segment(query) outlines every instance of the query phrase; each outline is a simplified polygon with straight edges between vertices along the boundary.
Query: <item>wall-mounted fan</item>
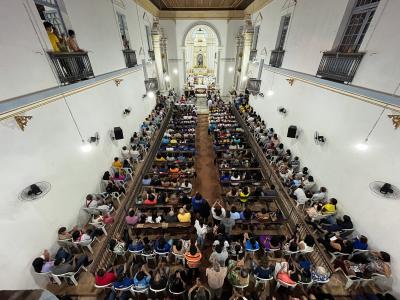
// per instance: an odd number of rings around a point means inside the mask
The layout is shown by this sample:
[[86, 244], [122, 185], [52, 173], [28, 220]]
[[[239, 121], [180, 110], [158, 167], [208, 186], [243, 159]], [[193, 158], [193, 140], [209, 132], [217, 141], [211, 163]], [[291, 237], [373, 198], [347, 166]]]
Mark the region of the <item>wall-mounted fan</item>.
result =
[[397, 200], [400, 199], [400, 189], [397, 187], [388, 183], [380, 181], [374, 181], [369, 184], [369, 187], [373, 194], [383, 198], [389, 199], [393, 199]]
[[314, 135], [314, 140], [316, 144], [324, 144], [326, 142], [326, 138], [318, 133], [318, 131], [316, 131]]
[[39, 199], [45, 196], [51, 189], [51, 185], [49, 182], [41, 181], [43, 182], [38, 182], [27, 187], [21, 191], [18, 197], [21, 201], [30, 201]]

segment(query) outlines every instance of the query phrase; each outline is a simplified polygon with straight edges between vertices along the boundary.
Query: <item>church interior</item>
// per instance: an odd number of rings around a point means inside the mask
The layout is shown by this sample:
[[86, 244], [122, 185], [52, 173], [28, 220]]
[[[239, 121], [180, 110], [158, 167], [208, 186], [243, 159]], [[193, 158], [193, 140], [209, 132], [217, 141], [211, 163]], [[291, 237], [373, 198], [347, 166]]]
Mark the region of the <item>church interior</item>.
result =
[[0, 127], [1, 147], [0, 229], [2, 238], [0, 249], [0, 299], [19, 300], [93, 300], [166, 299], [281, 300], [385, 300], [400, 299], [400, 222], [397, 213], [400, 209], [400, 157], [400, 64], [397, 58], [400, 48], [400, 0], [2, 0], [0, 14]]

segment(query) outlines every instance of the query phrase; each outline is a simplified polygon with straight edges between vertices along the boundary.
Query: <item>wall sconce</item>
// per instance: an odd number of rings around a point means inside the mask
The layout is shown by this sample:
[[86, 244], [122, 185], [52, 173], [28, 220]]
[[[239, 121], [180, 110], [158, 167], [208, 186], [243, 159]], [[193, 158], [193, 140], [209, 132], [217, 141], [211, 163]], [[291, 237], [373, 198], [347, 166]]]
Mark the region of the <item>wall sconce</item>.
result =
[[125, 108], [123, 111], [123, 116], [127, 116], [131, 113], [132, 109], [131, 107], [127, 107], [129, 108]]
[[284, 115], [288, 114], [287, 113], [287, 110], [283, 107], [278, 107], [278, 112]]
[[323, 136], [319, 135], [318, 131], [316, 131], [314, 135], [314, 140], [316, 144], [324, 144], [326, 142], [326, 138]]

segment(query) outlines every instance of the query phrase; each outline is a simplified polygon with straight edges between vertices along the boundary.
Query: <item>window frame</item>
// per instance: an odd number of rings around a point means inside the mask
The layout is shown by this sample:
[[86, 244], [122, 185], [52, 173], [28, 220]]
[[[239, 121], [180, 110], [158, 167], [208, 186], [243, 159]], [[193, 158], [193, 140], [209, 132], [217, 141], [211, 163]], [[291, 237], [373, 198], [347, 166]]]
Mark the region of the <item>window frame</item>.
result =
[[[352, 8], [341, 36], [340, 41], [336, 47], [336, 51], [340, 53], [357, 53], [361, 46], [365, 36], [372, 22], [373, 18], [380, 3], [380, 0], [376, 1], [363, 5], [357, 6], [360, 0], [356, 0]], [[356, 34], [349, 34], [348, 32], [352, 21], [354, 16], [364, 14], [365, 14], [362, 21], [359, 29]], [[356, 35], [355, 40], [351, 43], [344, 44], [346, 38]]]
[[[286, 43], [287, 35], [287, 34], [289, 30], [291, 18], [291, 14], [290, 13], [282, 16], [281, 17], [280, 24], [276, 42], [275, 49], [275, 50], [282, 51], [283, 51]], [[286, 20], [288, 20], [286, 26], [285, 24]]]

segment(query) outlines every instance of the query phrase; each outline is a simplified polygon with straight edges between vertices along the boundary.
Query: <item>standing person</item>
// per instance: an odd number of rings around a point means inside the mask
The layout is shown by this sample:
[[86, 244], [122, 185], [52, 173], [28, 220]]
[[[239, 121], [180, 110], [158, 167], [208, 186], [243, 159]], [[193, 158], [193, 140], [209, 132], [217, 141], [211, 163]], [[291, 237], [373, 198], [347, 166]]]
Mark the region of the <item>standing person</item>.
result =
[[194, 226], [196, 230], [197, 236], [197, 242], [200, 249], [202, 249], [204, 245], [205, 237], [207, 233], [207, 225], [202, 222], [204, 221], [200, 220], [195, 220], [195, 222]]
[[212, 296], [216, 298], [217, 299], [221, 299], [222, 293], [222, 289], [226, 275], [227, 275], [227, 267], [221, 267], [218, 262], [214, 262], [212, 267], [206, 269], [206, 276], [208, 280], [208, 284], [211, 290]]
[[189, 269], [188, 273], [188, 277], [192, 280], [193, 280], [198, 277], [199, 277], [200, 273], [199, 268], [201, 262], [202, 256], [201, 252], [200, 251], [196, 245], [191, 245], [189, 251], [184, 254], [187, 265]]
[[53, 52], [60, 52], [60, 43], [59, 39], [55, 33], [54, 34], [53, 26], [51, 23], [46, 21], [46, 22], [43, 23], [44, 26], [48, 35], [48, 37], [52, 46], [53, 50]]
[[231, 235], [232, 231], [232, 229], [235, 225], [235, 219], [231, 218], [231, 214], [230, 211], [226, 211], [225, 217], [222, 218], [221, 223], [224, 227], [225, 233], [225, 235], [229, 237]]
[[76, 40], [76, 36], [74, 31], [72, 30], [68, 30], [68, 32], [67, 45], [70, 50], [70, 51], [75, 52], [85, 52], [84, 50], [80, 48]]
[[210, 110], [212, 107], [213, 106], [213, 102], [211, 98], [209, 98], [207, 102], [208, 109]]

